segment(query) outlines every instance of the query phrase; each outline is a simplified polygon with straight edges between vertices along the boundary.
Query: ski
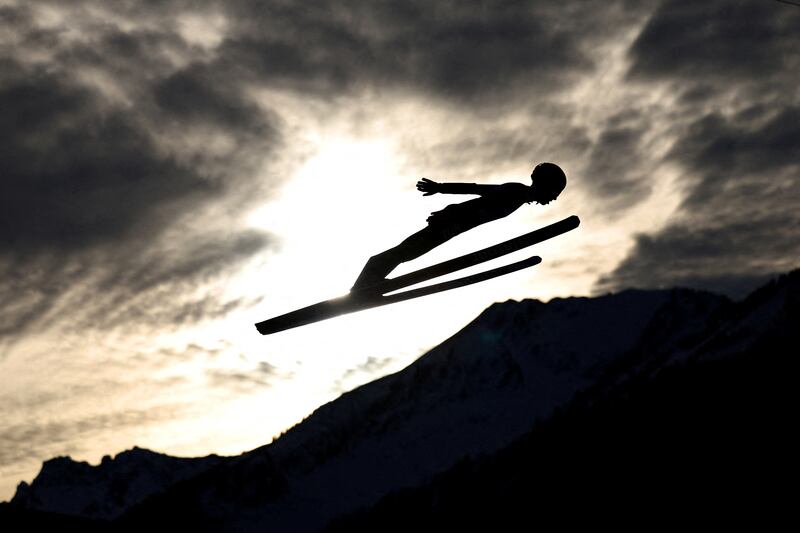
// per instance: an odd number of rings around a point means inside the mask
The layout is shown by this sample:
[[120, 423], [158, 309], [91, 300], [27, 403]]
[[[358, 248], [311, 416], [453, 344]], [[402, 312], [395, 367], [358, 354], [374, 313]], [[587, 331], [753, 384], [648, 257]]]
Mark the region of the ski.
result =
[[492, 246], [396, 277], [383, 281], [378, 284], [351, 291], [351, 295], [363, 293], [377, 294], [385, 294], [391, 292], [460, 270], [468, 268], [500, 257], [544, 241], [560, 235], [578, 227], [581, 222], [577, 216], [573, 215], [560, 221]]
[[388, 295], [373, 294], [360, 296], [356, 293], [341, 297], [317, 303], [256, 324], [256, 328], [263, 335], [267, 335], [345, 314], [386, 305], [466, 286], [514, 272], [541, 263], [541, 257], [533, 256], [523, 260], [475, 274], [452, 280]]
[[519, 270], [537, 264], [542, 260], [535, 256], [518, 262], [454, 280], [385, 296], [391, 292], [477, 265], [555, 237], [578, 227], [580, 223], [579, 217], [573, 215], [563, 220], [490, 247], [387, 280], [372, 286], [352, 291], [349, 295], [317, 303], [256, 324], [258, 331], [264, 335], [296, 327], [343, 314], [406, 300], [471, 284]]

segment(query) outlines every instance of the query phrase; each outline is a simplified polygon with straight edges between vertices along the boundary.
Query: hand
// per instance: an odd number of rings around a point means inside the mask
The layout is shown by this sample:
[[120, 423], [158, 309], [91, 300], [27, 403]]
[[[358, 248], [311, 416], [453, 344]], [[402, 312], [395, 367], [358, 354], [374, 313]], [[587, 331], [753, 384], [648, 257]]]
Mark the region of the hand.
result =
[[417, 182], [416, 186], [418, 190], [424, 193], [424, 196], [432, 195], [439, 192], [439, 186], [440, 184], [427, 178], [423, 178]]

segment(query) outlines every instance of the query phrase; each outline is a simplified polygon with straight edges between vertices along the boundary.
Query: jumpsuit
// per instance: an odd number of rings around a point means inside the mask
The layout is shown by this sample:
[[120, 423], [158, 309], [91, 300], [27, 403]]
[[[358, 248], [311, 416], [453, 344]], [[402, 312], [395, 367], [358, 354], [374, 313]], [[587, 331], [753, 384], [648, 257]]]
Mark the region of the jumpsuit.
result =
[[427, 219], [428, 225], [404, 240], [396, 246], [373, 256], [366, 263], [351, 290], [365, 288], [383, 281], [389, 273], [401, 263], [416, 259], [457, 235], [482, 224], [502, 218], [513, 212], [525, 203], [529, 203], [528, 196], [529, 187], [518, 183], [508, 183], [500, 185], [491, 185], [464, 183], [439, 184], [438, 192], [448, 194], [476, 194], [480, 197], [465, 202], [449, 205], [442, 210], [433, 212]]

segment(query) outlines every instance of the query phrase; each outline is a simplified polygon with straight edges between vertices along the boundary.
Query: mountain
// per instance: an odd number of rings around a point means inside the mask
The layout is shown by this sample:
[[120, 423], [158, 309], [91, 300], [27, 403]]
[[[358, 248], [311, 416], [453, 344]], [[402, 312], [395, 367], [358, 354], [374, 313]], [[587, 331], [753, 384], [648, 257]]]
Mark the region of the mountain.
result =
[[83, 461], [77, 462], [67, 457], [57, 457], [44, 462], [41, 471], [32, 485], [21, 482], [11, 503], [24, 502], [23, 507], [33, 510], [43, 510], [68, 515], [81, 516], [89, 518], [113, 519], [127, 509], [168, 486], [184, 479], [193, 477], [219, 463], [222, 459], [215, 455], [202, 458], [176, 458], [135, 447], [131, 450], [122, 452], [115, 457], [105, 456], [96, 468]]
[[796, 392], [794, 366], [800, 344], [800, 272], [795, 271], [754, 292], [744, 302], [721, 306], [698, 331], [673, 344], [668, 337], [659, 339], [657, 325], [675, 317], [661, 316], [619, 369], [579, 393], [571, 403], [496, 453], [467, 458], [420, 486], [394, 491], [373, 505], [335, 520], [326, 528], [326, 532], [403, 531], [423, 523], [429, 529], [466, 530], [518, 530], [521, 524], [557, 522], [561, 527], [610, 525], [640, 529], [657, 524], [776, 529], [796, 516], [796, 504], [790, 486], [795, 478], [789, 466], [795, 462], [796, 446], [791, 420], [795, 418]]
[[[614, 479], [613, 472], [635, 472], [631, 461], [657, 471], [678, 457], [688, 458], [691, 450], [712, 462], [728, 454], [712, 429], [717, 420], [731, 423], [720, 430], [725, 435], [744, 412], [751, 427], [768, 434], [776, 384], [791, 374], [772, 375], [788, 360], [787, 353], [796, 352], [800, 270], [771, 281], [739, 303], [707, 292], [679, 289], [663, 291], [630, 291], [593, 298], [511, 301], [493, 305], [462, 330], [401, 371], [355, 389], [324, 406], [270, 444], [232, 458], [166, 459], [125, 469], [125, 452], [94, 467], [59, 457], [59, 469], [46, 465], [30, 486], [23, 482], [6, 510], [56, 512], [98, 520], [115, 519], [114, 526], [136, 528], [166, 524], [203, 530], [317, 531], [327, 526], [340, 530], [393, 529], [436, 517], [443, 524], [469, 525], [469, 517], [491, 521], [536, 507], [553, 510], [559, 507], [548, 495], [569, 489], [563, 480]], [[594, 500], [609, 496], [603, 485], [594, 481]], [[648, 487], [646, 476], [636, 480], [637, 486]], [[120, 483], [133, 488], [114, 492]]]

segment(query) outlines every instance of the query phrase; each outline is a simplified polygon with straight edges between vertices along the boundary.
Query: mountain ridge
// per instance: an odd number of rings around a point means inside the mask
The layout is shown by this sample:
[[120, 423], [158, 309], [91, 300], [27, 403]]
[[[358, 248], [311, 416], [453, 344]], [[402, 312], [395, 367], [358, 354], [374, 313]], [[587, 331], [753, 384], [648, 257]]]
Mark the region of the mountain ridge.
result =
[[[790, 421], [794, 418], [793, 369], [800, 338], [800, 277], [796, 271], [779, 278], [768, 297], [727, 305], [716, 312], [714, 328], [727, 330], [727, 320], [760, 317], [768, 324], [743, 347], [740, 336], [720, 332], [713, 343], [700, 343], [689, 357], [676, 357], [656, 373], [644, 372], [627, 376], [611, 390], [600, 383], [578, 393], [574, 401], [497, 453], [468, 458], [420, 486], [391, 492], [376, 504], [332, 521], [324, 531], [406, 531], [420, 522], [431, 528], [444, 527], [455, 530], [516, 529], [534, 516], [537, 524], [556, 519], [561, 526], [610, 524], [641, 529], [642, 523], [732, 525], [779, 526], [794, 516], [795, 504], [787, 487], [791, 478], [789, 466], [795, 455]], [[728, 343], [721, 357], [719, 343]]]
[[[795, 270], [768, 283], [739, 303], [712, 293], [687, 289], [652, 291], [633, 290], [592, 298], [511, 301], [492, 305], [463, 329], [402, 370], [362, 386], [321, 407], [271, 443], [233, 458], [221, 458], [196, 475], [173, 481], [120, 509], [115, 516], [131, 524], [146, 524], [156, 509], [189, 509], [220, 527], [246, 531], [268, 522], [275, 530], [314, 531], [339, 516], [373, 505], [389, 493], [422, 485], [469, 457], [486, 456], [506, 447], [592, 389], [598, 397], [633, 379], [648, 379], [674, 364], [725, 357], [757, 341], [760, 334], [796, 311], [799, 271]], [[56, 510], [38, 497], [41, 473], [30, 486], [21, 485], [11, 504], [19, 509]], [[243, 484], [239, 492], [230, 489], [236, 467], [242, 475], [252, 468], [262, 476]], [[248, 491], [270, 495], [245, 506], [240, 500]], [[77, 516], [109, 519], [90, 508]], [[215, 495], [205, 506], [197, 503], [211, 495]]]

